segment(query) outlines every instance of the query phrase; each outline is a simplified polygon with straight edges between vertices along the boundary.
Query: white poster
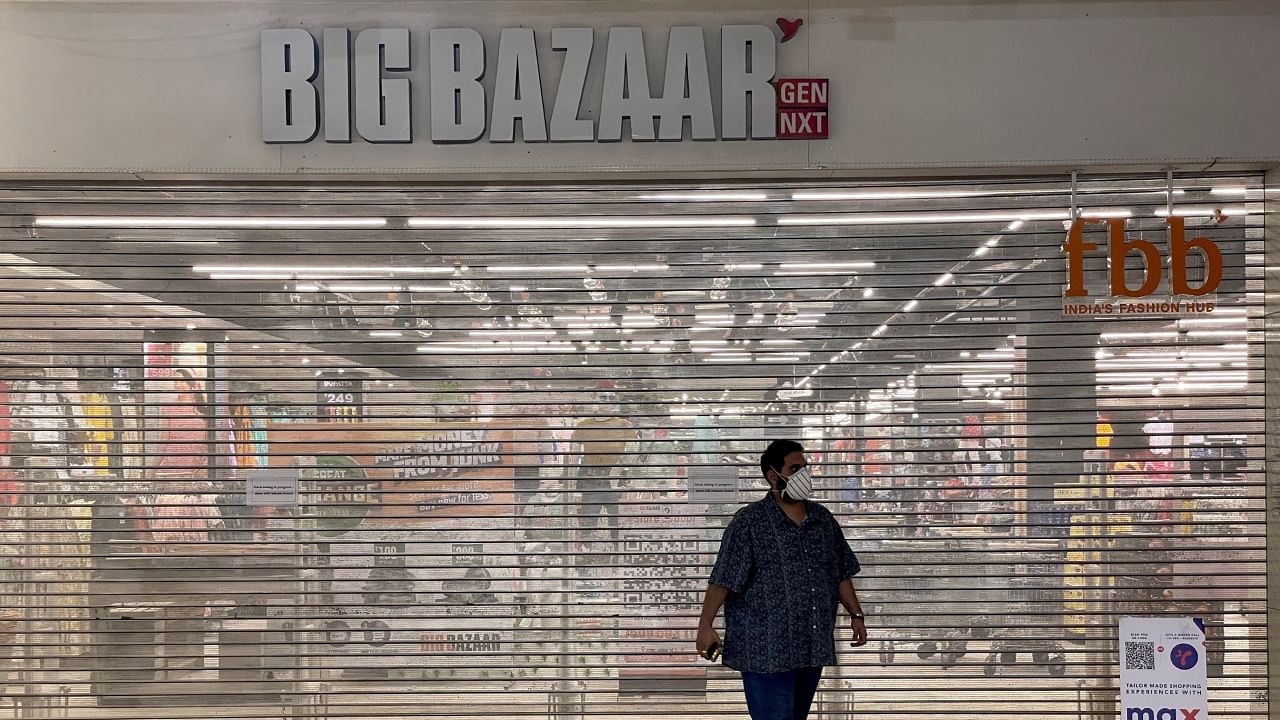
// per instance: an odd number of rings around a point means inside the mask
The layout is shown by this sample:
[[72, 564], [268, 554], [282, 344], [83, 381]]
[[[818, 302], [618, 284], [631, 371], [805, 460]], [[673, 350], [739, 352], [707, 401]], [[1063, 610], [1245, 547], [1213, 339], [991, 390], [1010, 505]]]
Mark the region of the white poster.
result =
[[298, 506], [298, 472], [291, 469], [252, 469], [246, 475], [246, 504], [250, 506]]
[[736, 503], [738, 498], [738, 485], [739, 471], [737, 466], [723, 465], [695, 465], [688, 468], [688, 502], [693, 503]]
[[1121, 720], [1208, 720], [1206, 687], [1207, 683], [1207, 655], [1204, 630], [1200, 619], [1186, 618], [1165, 618], [1127, 617], [1120, 620], [1120, 646]]

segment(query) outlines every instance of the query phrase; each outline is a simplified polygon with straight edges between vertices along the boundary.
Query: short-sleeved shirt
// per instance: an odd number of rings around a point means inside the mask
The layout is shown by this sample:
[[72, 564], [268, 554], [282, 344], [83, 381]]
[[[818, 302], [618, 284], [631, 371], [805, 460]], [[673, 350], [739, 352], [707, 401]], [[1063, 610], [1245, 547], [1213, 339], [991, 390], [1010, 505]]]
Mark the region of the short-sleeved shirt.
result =
[[860, 566], [836, 519], [825, 507], [808, 500], [805, 521], [798, 526], [769, 495], [740, 509], [726, 528], [710, 582], [730, 590], [725, 605], [726, 627], [723, 656], [725, 665], [744, 672], [771, 673], [836, 664], [834, 636], [839, 584], [860, 572]]

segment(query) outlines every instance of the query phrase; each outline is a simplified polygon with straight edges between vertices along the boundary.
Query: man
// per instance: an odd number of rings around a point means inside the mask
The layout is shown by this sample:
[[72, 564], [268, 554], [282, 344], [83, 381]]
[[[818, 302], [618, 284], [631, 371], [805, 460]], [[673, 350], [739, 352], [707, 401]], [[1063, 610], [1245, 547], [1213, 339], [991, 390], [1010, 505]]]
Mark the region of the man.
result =
[[697, 650], [702, 657], [712, 660], [720, 639], [712, 624], [722, 604], [725, 608], [726, 634], [724, 664], [741, 672], [749, 713], [753, 720], [806, 720], [824, 666], [836, 664], [834, 636], [838, 600], [850, 612], [854, 646], [866, 645], [867, 639], [865, 621], [851, 579], [861, 569], [835, 518], [825, 507], [808, 499], [814, 485], [802, 445], [790, 440], [772, 441], [761, 457], [761, 470], [771, 489], [765, 497], [739, 510], [726, 529], [704, 602], [697, 637]]

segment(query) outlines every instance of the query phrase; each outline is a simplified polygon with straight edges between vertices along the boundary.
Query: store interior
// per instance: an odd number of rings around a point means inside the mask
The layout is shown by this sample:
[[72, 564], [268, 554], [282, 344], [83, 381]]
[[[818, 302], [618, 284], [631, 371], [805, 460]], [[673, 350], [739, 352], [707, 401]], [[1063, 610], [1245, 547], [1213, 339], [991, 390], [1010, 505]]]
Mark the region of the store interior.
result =
[[[867, 571], [858, 581], [873, 641], [855, 650], [840, 627], [841, 666], [825, 675], [816, 713], [892, 719], [1001, 710], [1008, 717], [1115, 717], [1116, 620], [1123, 615], [1195, 614], [1207, 619], [1214, 716], [1254, 713], [1267, 688], [1262, 176], [1203, 173], [893, 181], [542, 184], [538, 185], [137, 183], [4, 185], [0, 278], [0, 566], [0, 717], [112, 717], [113, 708], [162, 708], [170, 717], [703, 716], [743, 710], [735, 673], [697, 658], [692, 634], [721, 532], [739, 505], [765, 497], [758, 455], [772, 438], [800, 440], [817, 472], [818, 499], [834, 511]], [[1169, 218], [1220, 250], [1221, 279], [1207, 295], [1177, 294], [1175, 263], [1193, 288], [1205, 286], [1214, 258], [1196, 251], [1174, 258]], [[1078, 257], [1089, 300], [1063, 297], [1075, 262], [1065, 247], [1074, 220], [1094, 247]], [[1159, 256], [1108, 253], [1116, 223]], [[1143, 296], [1106, 300], [1116, 286]]]

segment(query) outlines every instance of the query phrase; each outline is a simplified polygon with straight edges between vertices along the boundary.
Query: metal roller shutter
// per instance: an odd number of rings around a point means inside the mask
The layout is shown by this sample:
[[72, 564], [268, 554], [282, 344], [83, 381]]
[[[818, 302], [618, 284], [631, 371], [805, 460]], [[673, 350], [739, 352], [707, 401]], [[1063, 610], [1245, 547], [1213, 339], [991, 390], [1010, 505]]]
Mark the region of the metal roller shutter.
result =
[[[1198, 615], [1208, 619], [1212, 716], [1257, 718], [1267, 715], [1261, 177], [1202, 175], [877, 183], [825, 182], [459, 186], [399, 184], [7, 184], [0, 191], [5, 246], [0, 254], [0, 602], [5, 694], [18, 718], [743, 717], [736, 674], [696, 659], [691, 642], [706, 577], [728, 516], [764, 491], [756, 458], [769, 438], [802, 440], [818, 468], [820, 498], [837, 513], [865, 569], [858, 583], [873, 642], [855, 651], [843, 636], [841, 664], [824, 677], [816, 718], [1027, 717], [1112, 718], [1117, 713], [1117, 618], [1123, 615]], [[1066, 223], [1071, 216], [1126, 218], [1129, 232], [1165, 257], [1168, 209], [1220, 248], [1224, 278], [1205, 306], [1064, 310]], [[1084, 279], [1093, 299], [1107, 296], [1106, 227], [1087, 225]], [[1136, 289], [1147, 280], [1134, 251], [1121, 280]], [[1190, 252], [1191, 283], [1204, 279], [1204, 257]], [[1155, 298], [1167, 298], [1172, 267], [1165, 261]]]

